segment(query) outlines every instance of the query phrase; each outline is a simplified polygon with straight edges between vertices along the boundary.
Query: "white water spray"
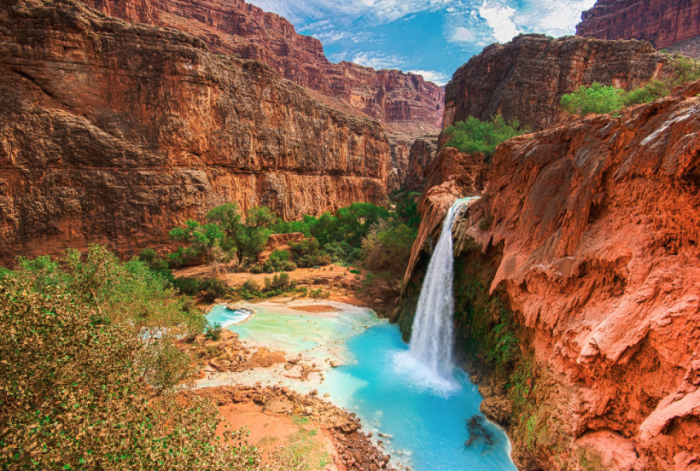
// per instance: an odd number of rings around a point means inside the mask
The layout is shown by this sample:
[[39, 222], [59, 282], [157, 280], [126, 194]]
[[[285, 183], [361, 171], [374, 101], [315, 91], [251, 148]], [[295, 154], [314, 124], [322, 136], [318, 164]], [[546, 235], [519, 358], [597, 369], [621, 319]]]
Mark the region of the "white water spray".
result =
[[431, 259], [422, 287], [413, 324], [409, 353], [411, 357], [428, 369], [431, 375], [439, 381], [453, 383], [453, 368], [452, 356], [453, 334], [454, 292], [454, 264], [452, 228], [458, 209], [466, 202], [475, 198], [458, 199], [450, 209], [444, 220], [440, 237]]

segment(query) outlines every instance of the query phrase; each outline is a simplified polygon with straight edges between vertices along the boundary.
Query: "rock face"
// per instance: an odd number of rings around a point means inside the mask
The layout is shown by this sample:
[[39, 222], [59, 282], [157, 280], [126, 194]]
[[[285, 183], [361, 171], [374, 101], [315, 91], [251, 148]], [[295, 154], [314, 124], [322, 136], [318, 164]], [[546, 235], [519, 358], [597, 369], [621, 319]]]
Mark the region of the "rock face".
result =
[[282, 78], [262, 62], [212, 55], [200, 39], [175, 30], [133, 24], [99, 15], [78, 1], [57, 0], [49, 4], [31, 0], [5, 0], [0, 7], [0, 211], [1, 259], [6, 263], [15, 256], [59, 253], [66, 247], [84, 247], [87, 241], [109, 243], [126, 255], [147, 245], [157, 247], [168, 242], [167, 230], [189, 217], [202, 217], [213, 205], [236, 201], [241, 208], [266, 204], [287, 220], [334, 210], [358, 200], [385, 204], [389, 145], [380, 124], [374, 120], [347, 115], [311, 97], [303, 88]]
[[448, 211], [458, 197], [478, 196], [483, 191], [486, 180], [486, 172], [488, 165], [485, 161], [483, 154], [468, 154], [460, 153], [456, 148], [445, 148], [428, 167], [427, 174], [426, 190], [418, 205], [418, 210], [421, 215], [421, 223], [418, 234], [413, 246], [412, 251], [404, 281], [406, 284], [411, 278], [415, 267], [419, 260], [427, 242], [433, 237], [437, 243], [436, 236]]
[[680, 42], [693, 39], [700, 43], [700, 0], [599, 0], [594, 7], [582, 14], [582, 21], [577, 27], [577, 35], [587, 37], [612, 40], [619, 39], [636, 39], [648, 41], [658, 49], [668, 48]]
[[285, 19], [239, 0], [84, 0], [87, 4], [109, 15], [130, 21], [179, 29], [202, 39], [213, 51], [226, 54], [237, 54], [246, 59], [259, 60], [269, 65], [283, 77], [307, 88], [320, 92], [330, 104], [347, 111], [351, 110], [388, 122], [414, 122], [427, 128], [439, 128], [442, 122], [444, 107], [444, 94], [441, 88], [417, 75], [393, 70], [379, 71], [348, 62], [333, 64], [325, 57], [321, 42], [314, 38], [297, 34], [293, 25]]
[[657, 53], [649, 43], [636, 41], [608, 41], [575, 37], [555, 39], [540, 35], [522, 35], [503, 45], [496, 44], [486, 47], [484, 51], [459, 68], [446, 88], [446, 110], [444, 125], [449, 126], [470, 116], [485, 120], [499, 113], [506, 119], [516, 118], [533, 131], [542, 130], [557, 122], [560, 117], [559, 107], [561, 97], [582, 85], [590, 85], [595, 82], [629, 89], [643, 85], [651, 79], [660, 77], [668, 59], [663, 54]]
[[[547, 377], [534, 377], [537, 388], [548, 391], [537, 427], [546, 422], [550, 435], [537, 434], [537, 465], [545, 469], [562, 469], [561, 458], [577, 446], [593, 450], [609, 469], [642, 470], [691, 470], [700, 466], [700, 196], [700, 82], [693, 83], [673, 96], [631, 109], [617, 119], [606, 115], [583, 118], [576, 122], [506, 142], [497, 148], [485, 193], [490, 195], [482, 210], [494, 218], [489, 230], [473, 225], [469, 232], [486, 252], [496, 246], [503, 252], [490, 288], [503, 292], [522, 329], [520, 350], [532, 352], [532, 360]], [[545, 446], [556, 424], [577, 441], [558, 452], [553, 444]]]
[[416, 139], [410, 149], [408, 160], [408, 166], [404, 183], [405, 188], [412, 191], [422, 192], [427, 181], [428, 175], [427, 173], [429, 164], [435, 159], [437, 152], [439, 134], [427, 134]]

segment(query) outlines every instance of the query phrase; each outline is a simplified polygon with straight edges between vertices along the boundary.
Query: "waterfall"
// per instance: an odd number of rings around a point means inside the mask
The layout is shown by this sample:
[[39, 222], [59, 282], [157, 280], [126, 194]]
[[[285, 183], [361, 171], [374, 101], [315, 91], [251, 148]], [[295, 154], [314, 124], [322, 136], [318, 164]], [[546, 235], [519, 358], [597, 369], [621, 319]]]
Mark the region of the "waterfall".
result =
[[444, 220], [440, 237], [431, 259], [422, 287], [413, 324], [409, 355], [418, 363], [425, 367], [433, 378], [442, 382], [453, 382], [452, 346], [453, 342], [454, 286], [454, 263], [452, 229], [455, 217], [461, 205], [475, 198], [464, 198], [456, 201], [450, 209]]

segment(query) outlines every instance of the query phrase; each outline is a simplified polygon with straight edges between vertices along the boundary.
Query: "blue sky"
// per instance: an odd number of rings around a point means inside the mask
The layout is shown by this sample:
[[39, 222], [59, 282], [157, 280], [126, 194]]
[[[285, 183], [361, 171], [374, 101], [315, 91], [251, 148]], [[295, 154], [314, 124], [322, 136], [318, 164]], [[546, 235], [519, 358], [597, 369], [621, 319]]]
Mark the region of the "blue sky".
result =
[[291, 21], [299, 33], [316, 37], [323, 42], [326, 55], [333, 62], [345, 60], [376, 68], [393, 68], [422, 74], [425, 78], [441, 85], [445, 84], [459, 66], [493, 42], [505, 43], [518, 33], [542, 33], [557, 37], [575, 33], [575, 26], [580, 22], [581, 12], [595, 5], [595, 0], [246, 0], [268, 11], [278, 13]]

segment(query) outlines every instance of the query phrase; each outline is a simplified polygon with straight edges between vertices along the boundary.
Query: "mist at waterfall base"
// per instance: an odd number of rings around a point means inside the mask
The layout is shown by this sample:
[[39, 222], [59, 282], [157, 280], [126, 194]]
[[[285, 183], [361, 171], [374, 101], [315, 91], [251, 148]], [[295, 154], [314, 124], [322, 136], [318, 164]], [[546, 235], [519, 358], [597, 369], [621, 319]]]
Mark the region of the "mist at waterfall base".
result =
[[364, 333], [349, 339], [346, 344], [355, 361], [328, 372], [325, 383], [319, 388], [319, 393], [329, 392], [334, 403], [356, 413], [362, 418], [365, 432], [372, 431], [376, 439], [378, 431], [393, 436], [389, 439], [380, 437], [388, 451], [393, 451], [392, 456], [415, 471], [516, 471], [510, 457], [510, 444], [506, 435], [499, 427], [485, 421], [484, 425], [493, 437], [493, 446], [477, 440], [467, 448], [464, 443], [470, 438], [465, 421], [476, 415], [480, 415], [479, 408], [482, 398], [464, 371], [453, 369], [451, 394], [435, 388], [405, 368], [400, 359], [408, 352], [408, 347], [402, 340], [398, 327], [387, 322], [369, 328]]

